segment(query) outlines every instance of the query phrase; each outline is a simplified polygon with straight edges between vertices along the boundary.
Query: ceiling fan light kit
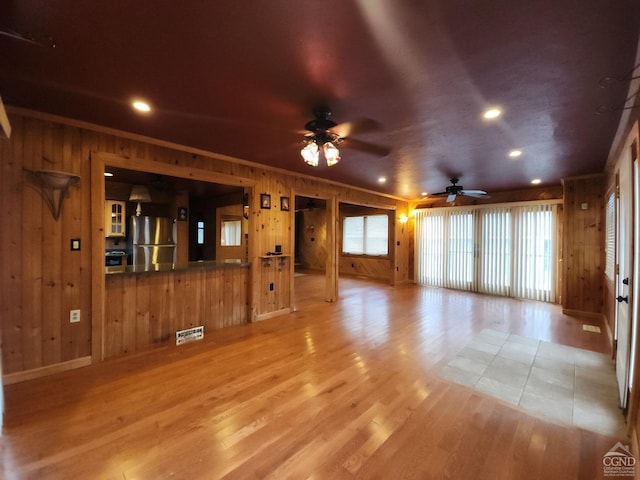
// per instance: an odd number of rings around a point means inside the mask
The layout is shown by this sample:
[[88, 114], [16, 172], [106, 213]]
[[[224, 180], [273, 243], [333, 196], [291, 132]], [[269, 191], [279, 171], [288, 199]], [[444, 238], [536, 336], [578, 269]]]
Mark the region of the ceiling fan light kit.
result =
[[[301, 151], [301, 154], [305, 162], [310, 166], [317, 167], [319, 164], [320, 151], [318, 145], [318, 140], [316, 139], [308, 142]], [[339, 149], [331, 142], [322, 143], [324, 156], [328, 166], [330, 167], [336, 165], [341, 159]]]
[[348, 138], [349, 134], [356, 130], [363, 132], [373, 130], [378, 127], [378, 123], [364, 118], [358, 122], [349, 122], [338, 125], [328, 118], [332, 113], [327, 107], [318, 107], [313, 110], [314, 119], [306, 123], [304, 127], [307, 132], [305, 145], [301, 150], [301, 156], [308, 165], [315, 167], [319, 167], [320, 151], [320, 146], [328, 167], [332, 167], [341, 161], [340, 151], [336, 146], [347, 140], [344, 144], [347, 148], [358, 149], [368, 153], [380, 156], [386, 156], [389, 152], [388, 148], [374, 145]]
[[316, 168], [319, 164], [320, 151], [319, 147], [322, 146], [325, 159], [329, 167], [336, 165], [340, 160], [340, 153], [335, 144], [341, 140], [338, 135], [328, 130], [338, 125], [328, 118], [331, 114], [330, 110], [324, 107], [314, 108], [313, 114], [315, 118], [305, 124], [305, 129], [311, 133], [307, 135], [308, 141], [304, 148], [300, 151], [305, 163]]

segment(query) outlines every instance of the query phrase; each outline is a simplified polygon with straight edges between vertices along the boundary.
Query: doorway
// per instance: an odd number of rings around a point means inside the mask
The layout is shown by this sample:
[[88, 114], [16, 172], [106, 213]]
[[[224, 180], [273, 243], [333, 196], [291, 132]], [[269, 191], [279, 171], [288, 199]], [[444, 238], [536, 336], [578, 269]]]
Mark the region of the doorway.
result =
[[631, 282], [634, 267], [633, 250], [634, 241], [633, 226], [634, 213], [633, 206], [636, 200], [633, 186], [635, 182], [634, 161], [628, 163], [623, 161], [616, 177], [618, 195], [616, 207], [617, 216], [616, 223], [616, 249], [617, 257], [616, 262], [618, 269], [616, 277], [616, 300], [614, 336], [615, 340], [615, 361], [620, 407], [626, 411], [629, 393], [629, 389], [631, 350], [631, 327], [633, 298], [631, 294]]
[[329, 240], [331, 224], [329, 212], [327, 208], [327, 199], [302, 195], [294, 195], [295, 212], [294, 217], [294, 269], [293, 273], [294, 279], [294, 303], [296, 310], [299, 305], [310, 302], [318, 302], [320, 298], [327, 300], [328, 291], [322, 292], [324, 295], [318, 295], [319, 292], [304, 288], [305, 279], [300, 277], [311, 276], [317, 277], [321, 275], [327, 278], [327, 261], [330, 245]]

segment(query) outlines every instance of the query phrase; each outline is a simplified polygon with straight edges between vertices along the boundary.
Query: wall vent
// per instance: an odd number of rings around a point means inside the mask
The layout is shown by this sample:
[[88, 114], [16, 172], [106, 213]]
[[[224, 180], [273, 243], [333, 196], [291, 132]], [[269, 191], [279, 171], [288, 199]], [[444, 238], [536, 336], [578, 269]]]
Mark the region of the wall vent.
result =
[[203, 339], [204, 335], [204, 327], [202, 326], [196, 327], [176, 332], [176, 345], [181, 345], [190, 342]]
[[583, 331], [598, 333], [601, 333], [601, 331], [600, 327], [592, 325], [583, 324], [582, 327], [583, 327]]

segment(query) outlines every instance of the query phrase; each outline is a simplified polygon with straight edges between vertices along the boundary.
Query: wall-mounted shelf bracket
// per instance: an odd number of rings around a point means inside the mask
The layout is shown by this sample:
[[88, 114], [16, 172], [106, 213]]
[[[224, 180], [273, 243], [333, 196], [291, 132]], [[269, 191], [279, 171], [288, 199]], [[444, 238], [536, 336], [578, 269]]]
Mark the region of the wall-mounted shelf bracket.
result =
[[63, 200], [67, 195], [70, 187], [80, 184], [80, 176], [71, 173], [52, 170], [37, 170], [33, 171], [25, 169], [28, 174], [35, 185], [39, 187], [41, 195], [49, 208], [55, 220], [58, 220], [61, 212]]

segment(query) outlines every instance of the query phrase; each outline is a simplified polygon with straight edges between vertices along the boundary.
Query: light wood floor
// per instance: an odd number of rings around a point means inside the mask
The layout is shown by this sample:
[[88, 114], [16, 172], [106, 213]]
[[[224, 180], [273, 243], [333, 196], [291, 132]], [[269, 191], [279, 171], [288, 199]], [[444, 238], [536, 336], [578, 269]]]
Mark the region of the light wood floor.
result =
[[607, 336], [582, 331], [581, 320], [562, 315], [558, 306], [403, 285], [395, 287], [353, 279], [340, 279], [341, 301], [331, 304], [322, 301], [324, 278], [311, 275], [296, 277], [298, 311], [290, 315], [216, 332], [205, 332], [205, 341], [109, 362], [7, 387], [5, 431], [0, 441], [1, 479], [239, 479], [288, 478], [339, 479], [362, 478], [397, 479], [593, 479], [602, 477], [602, 456], [619, 440], [531, 416], [515, 407], [438, 377], [438, 371], [484, 327], [601, 352], [608, 352]]

